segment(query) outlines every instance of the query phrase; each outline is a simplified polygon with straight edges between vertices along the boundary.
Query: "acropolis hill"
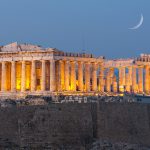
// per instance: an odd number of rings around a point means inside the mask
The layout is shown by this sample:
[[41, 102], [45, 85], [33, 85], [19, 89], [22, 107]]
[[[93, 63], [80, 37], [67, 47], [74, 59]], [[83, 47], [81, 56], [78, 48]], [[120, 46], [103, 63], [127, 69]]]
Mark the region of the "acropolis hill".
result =
[[95, 57], [91, 54], [80, 53], [71, 53], [65, 52], [52, 48], [43, 48], [36, 45], [12, 43], [8, 45], [0, 47], [0, 149], [15, 150], [88, 150], [150, 150], [150, 104], [135, 101], [131, 94], [125, 93], [136, 93], [150, 94], [150, 55], [143, 54], [139, 57], [134, 59], [124, 59], [108, 60], [103, 57]]
[[[85, 94], [87, 93], [91, 95], [93, 94], [114, 93], [124, 92], [135, 93], [144, 93], [149, 94], [150, 90], [150, 55], [145, 54], [141, 54], [138, 58], [132, 59], [122, 59], [108, 60], [101, 56], [99, 57], [95, 57], [91, 54], [79, 53], [71, 53], [65, 52], [52, 48], [43, 48], [37, 45], [25, 44], [12, 43], [5, 46], [0, 47], [0, 96], [11, 95], [26, 95], [30, 94], [37, 95], [48, 95], [61, 93], [62, 94]], [[118, 69], [119, 75], [116, 75], [115, 70]]]

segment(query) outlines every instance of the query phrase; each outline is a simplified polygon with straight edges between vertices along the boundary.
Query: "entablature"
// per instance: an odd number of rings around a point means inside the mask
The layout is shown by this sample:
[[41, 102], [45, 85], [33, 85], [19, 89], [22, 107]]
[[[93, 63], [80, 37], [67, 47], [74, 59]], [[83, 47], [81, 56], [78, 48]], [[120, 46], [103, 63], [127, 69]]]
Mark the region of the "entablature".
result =
[[71, 57], [63, 56], [65, 57], [59, 56], [54, 56], [54, 59], [57, 60], [71, 61], [84, 62], [88, 62], [92, 63], [93, 62], [97, 63], [101, 63], [105, 60], [104, 59], [100, 58], [91, 58], [77, 57]]
[[149, 65], [150, 67], [150, 62], [139, 61], [135, 61], [136, 66], [137, 65], [141, 65], [144, 66]]
[[107, 68], [111, 68], [112, 67], [113, 68], [126, 67], [132, 66], [134, 63], [134, 59], [117, 59], [119, 60], [115, 59], [117, 60], [108, 60], [104, 61], [104, 67]]

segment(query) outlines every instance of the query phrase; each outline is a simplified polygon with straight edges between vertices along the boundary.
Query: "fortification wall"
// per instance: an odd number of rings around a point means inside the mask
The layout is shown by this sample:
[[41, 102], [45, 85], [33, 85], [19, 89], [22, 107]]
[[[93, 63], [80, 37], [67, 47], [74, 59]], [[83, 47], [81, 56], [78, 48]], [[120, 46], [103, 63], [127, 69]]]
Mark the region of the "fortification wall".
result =
[[150, 105], [143, 104], [129, 103], [119, 103], [79, 104], [67, 104], [54, 104], [42, 106], [26, 106], [22, 107], [0, 108], [0, 149], [5, 148], [15, 149], [24, 148], [40, 149], [45, 148], [49, 149], [51, 148], [62, 149], [60, 148], [77, 149], [84, 149], [91, 144], [93, 139], [107, 139], [112, 141], [133, 143], [142, 144], [146, 146], [150, 146]]
[[89, 105], [83, 104], [77, 105], [79, 104], [54, 104], [50, 106], [31, 106], [15, 108], [10, 108], [0, 109], [0, 149], [8, 147], [13, 149], [15, 146], [15, 150], [20, 147], [29, 149], [31, 147], [36, 149], [49, 148], [53, 148], [71, 147], [73, 146], [77, 148], [87, 145], [93, 137], [93, 129], [92, 118]]
[[101, 103], [98, 105], [97, 112], [97, 138], [104, 139], [110, 139], [115, 142], [116, 141], [132, 143], [137, 144], [141, 144], [146, 146], [150, 146], [150, 105], [148, 104], [128, 103]]

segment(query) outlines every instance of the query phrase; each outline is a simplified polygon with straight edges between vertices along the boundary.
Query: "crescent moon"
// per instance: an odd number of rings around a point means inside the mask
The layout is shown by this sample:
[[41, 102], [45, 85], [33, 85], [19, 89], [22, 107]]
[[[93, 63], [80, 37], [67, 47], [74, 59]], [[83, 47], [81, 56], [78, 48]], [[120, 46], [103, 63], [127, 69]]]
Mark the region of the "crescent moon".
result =
[[144, 19], [143, 15], [141, 13], [141, 18], [139, 23], [135, 26], [131, 28], [128, 28], [134, 30], [135, 30], [139, 28], [141, 26], [142, 26]]

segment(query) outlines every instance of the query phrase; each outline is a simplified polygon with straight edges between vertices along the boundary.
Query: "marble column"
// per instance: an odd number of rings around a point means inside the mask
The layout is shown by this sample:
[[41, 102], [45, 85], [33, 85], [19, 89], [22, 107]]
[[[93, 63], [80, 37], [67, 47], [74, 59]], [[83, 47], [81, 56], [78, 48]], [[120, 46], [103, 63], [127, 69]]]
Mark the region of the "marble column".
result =
[[69, 91], [69, 77], [70, 79], [69, 74], [69, 68], [70, 62], [69, 61], [65, 61], [65, 90], [68, 91]]
[[84, 89], [84, 88], [83, 84], [84, 86], [83, 81], [83, 62], [81, 61], [82, 62], [78, 62], [78, 83], [79, 91], [83, 91]]
[[45, 91], [46, 89], [46, 61], [44, 60], [42, 60], [42, 71], [41, 84], [41, 91]]
[[90, 63], [86, 62], [88, 63], [85, 63], [85, 87], [87, 88], [85, 88], [87, 93], [88, 92], [90, 91]]
[[114, 72], [114, 68], [110, 68], [110, 83], [112, 86], [113, 82]]
[[106, 90], [107, 92], [111, 92], [111, 84], [110, 73], [110, 69], [109, 69], [106, 76]]
[[138, 69], [138, 88], [140, 93], [143, 93], [143, 67], [141, 65]]
[[15, 61], [12, 61], [11, 64], [11, 92], [15, 92], [16, 90], [16, 68]]
[[133, 66], [132, 71], [132, 89], [135, 94], [137, 91], [137, 77], [136, 70], [136, 66]]
[[97, 91], [97, 63], [92, 63], [92, 91]]
[[99, 90], [102, 92], [104, 92], [104, 68], [103, 64], [100, 64], [100, 72], [99, 85]]
[[2, 71], [1, 84], [1, 91], [4, 92], [6, 91], [6, 62], [2, 62]]
[[125, 82], [126, 69], [125, 67], [122, 67], [122, 83], [124, 87], [125, 85], [125, 84], [126, 80]]
[[144, 87], [144, 91], [147, 93], [149, 93], [150, 87], [149, 88], [150, 83], [150, 79], [149, 76], [150, 72], [150, 68], [147, 64], [145, 67], [145, 74]]
[[21, 79], [21, 92], [24, 92], [25, 90], [26, 83], [25, 85], [26, 80], [24, 79], [26, 79], [25, 72], [26, 69], [25, 64], [26, 66], [25, 61], [22, 61], [22, 66]]
[[[119, 87], [122, 85], [122, 78], [121, 67], [118, 68], [119, 72]], [[119, 89], [120, 89], [121, 88], [119, 88]]]
[[58, 60], [55, 60], [55, 91], [57, 91], [58, 92], [60, 88], [60, 78], [59, 75], [60, 77], [60, 72], [59, 67], [60, 69], [59, 62]]
[[32, 60], [31, 71], [31, 91], [35, 91], [36, 89], [36, 61], [34, 60]]
[[63, 91], [65, 90], [65, 71], [64, 73], [65, 69], [64, 71], [65, 67], [64, 62], [65, 61], [61, 60], [60, 59], [59, 64], [60, 68], [59, 66], [60, 72], [60, 89], [58, 90]]
[[132, 66], [128, 67], [128, 78], [130, 86], [130, 91], [131, 93], [132, 81]]
[[125, 67], [120, 67], [119, 70], [119, 90], [120, 92], [124, 92], [125, 88]]
[[113, 92], [117, 93], [118, 91], [118, 86], [116, 76], [114, 74], [113, 81]]
[[56, 88], [56, 84], [55, 75], [55, 60], [52, 59], [50, 62], [50, 92], [55, 92]]
[[130, 87], [132, 86], [130, 86], [129, 73], [126, 73], [126, 91], [129, 92], [131, 91]]
[[71, 63], [71, 91], [76, 91], [76, 64], [73, 60]]

